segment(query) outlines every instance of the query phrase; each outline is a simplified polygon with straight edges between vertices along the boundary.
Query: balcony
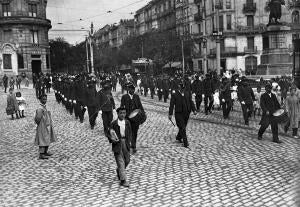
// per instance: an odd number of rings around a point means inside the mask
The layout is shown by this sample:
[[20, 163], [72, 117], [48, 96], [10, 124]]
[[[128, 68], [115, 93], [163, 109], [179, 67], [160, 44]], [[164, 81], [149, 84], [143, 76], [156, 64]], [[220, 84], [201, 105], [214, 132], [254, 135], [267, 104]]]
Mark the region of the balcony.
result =
[[247, 3], [243, 5], [243, 12], [248, 14], [249, 13], [253, 14], [254, 13], [256, 12], [256, 3]]
[[258, 49], [257, 51], [257, 46], [253, 47], [252, 48], [250, 47], [245, 47], [244, 50], [245, 54], [253, 54], [257, 53]]
[[300, 0], [295, 0], [291, 2], [290, 1], [290, 5], [291, 9], [293, 7], [300, 7]]
[[0, 27], [3, 25], [17, 25], [21, 24], [26, 25], [37, 25], [41, 26], [46, 27], [49, 29], [52, 28], [51, 23], [51, 21], [47, 19], [37, 18], [22, 16], [23, 17], [20, 16], [16, 17], [0, 17]]
[[202, 13], [198, 13], [194, 15], [194, 20], [197, 22], [203, 21], [203, 17]]
[[266, 30], [266, 26], [265, 25], [251, 26], [242, 26], [238, 25], [236, 28], [236, 32], [240, 34], [250, 35], [258, 33], [261, 33], [265, 31]]
[[[233, 57], [237, 56], [238, 52], [237, 47], [224, 47], [226, 48], [221, 48], [221, 57]], [[216, 56], [216, 48], [212, 48], [214, 49], [210, 49], [210, 51], [208, 57], [213, 58], [217, 57]]]

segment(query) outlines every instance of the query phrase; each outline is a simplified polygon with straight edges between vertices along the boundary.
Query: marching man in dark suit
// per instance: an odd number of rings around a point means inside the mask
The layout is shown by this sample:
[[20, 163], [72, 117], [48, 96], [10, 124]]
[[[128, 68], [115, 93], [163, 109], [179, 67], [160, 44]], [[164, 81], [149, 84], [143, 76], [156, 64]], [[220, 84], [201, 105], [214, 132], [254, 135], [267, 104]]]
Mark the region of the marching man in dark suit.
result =
[[258, 139], [261, 140], [263, 135], [263, 134], [270, 124], [271, 126], [272, 133], [273, 137], [273, 142], [277, 143], [281, 143], [281, 142], [278, 137], [278, 124], [275, 120], [273, 114], [273, 113], [279, 109], [280, 109], [280, 105], [275, 95], [271, 92], [272, 88], [273, 87], [269, 84], [268, 83], [265, 87], [266, 91], [261, 97], [260, 105], [263, 112], [262, 117], [260, 123], [261, 126], [258, 133]]
[[136, 153], [136, 144], [138, 131], [139, 127], [139, 123], [134, 122], [128, 119], [129, 116], [134, 110], [139, 109], [140, 109], [142, 113], [146, 113], [145, 112], [139, 97], [138, 95], [134, 93], [135, 91], [135, 87], [132, 82], [127, 84], [128, 94], [123, 95], [121, 99], [121, 107], [126, 109], [126, 117], [130, 122], [132, 130], [132, 137], [131, 148], [133, 149], [133, 153]]
[[115, 103], [112, 94], [112, 86], [110, 82], [111, 81], [103, 81], [103, 89], [98, 92], [99, 101], [100, 109], [102, 112], [102, 116], [104, 132], [106, 137], [109, 131], [109, 127], [113, 119], [113, 111], [115, 108]]
[[118, 108], [117, 111], [118, 115], [118, 119], [112, 122], [110, 126], [110, 132], [108, 138], [110, 143], [112, 143], [112, 150], [114, 154], [117, 166], [117, 170], [116, 168], [118, 178], [121, 182], [119, 184], [125, 187], [129, 187], [129, 184], [127, 180], [126, 172], [126, 168], [128, 165], [130, 161], [130, 144], [132, 136], [131, 126], [129, 121], [125, 119], [126, 115], [126, 109], [124, 108]]
[[186, 128], [189, 118], [191, 112], [192, 110], [195, 116], [197, 113], [194, 104], [192, 100], [191, 92], [189, 91], [184, 90], [185, 88], [184, 84], [180, 82], [179, 87], [179, 89], [175, 91], [175, 92], [171, 97], [170, 105], [169, 110], [169, 119], [172, 120], [173, 112], [175, 107], [175, 118], [177, 126], [179, 129], [179, 131], [176, 137], [176, 140], [180, 141], [181, 143], [183, 139], [184, 148], [189, 146], [186, 133]]

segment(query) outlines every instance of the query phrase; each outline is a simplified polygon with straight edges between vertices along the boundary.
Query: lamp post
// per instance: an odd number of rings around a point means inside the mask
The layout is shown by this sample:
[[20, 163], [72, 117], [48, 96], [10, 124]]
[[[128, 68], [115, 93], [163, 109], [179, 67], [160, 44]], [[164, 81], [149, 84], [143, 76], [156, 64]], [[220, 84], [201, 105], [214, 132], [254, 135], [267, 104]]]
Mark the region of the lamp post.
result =
[[222, 9], [222, 5], [221, 0], [217, 0], [216, 3], [215, 7], [216, 11], [216, 23], [217, 31], [218, 35], [216, 35], [216, 51], [217, 67], [217, 74], [220, 74], [221, 64], [221, 39], [220, 41], [222, 34], [221, 32], [220, 34], [220, 27], [219, 14], [219, 10]]

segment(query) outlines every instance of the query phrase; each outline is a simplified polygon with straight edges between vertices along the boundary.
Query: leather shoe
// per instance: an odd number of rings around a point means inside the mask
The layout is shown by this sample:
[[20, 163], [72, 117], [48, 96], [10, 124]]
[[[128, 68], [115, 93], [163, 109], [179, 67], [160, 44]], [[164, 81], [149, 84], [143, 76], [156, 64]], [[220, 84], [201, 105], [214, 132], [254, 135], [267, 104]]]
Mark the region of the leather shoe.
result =
[[129, 188], [129, 184], [126, 180], [122, 180], [120, 183], [121, 186]]
[[137, 149], [133, 148], [132, 151], [134, 155], [137, 151]]
[[45, 160], [43, 159], [48, 159], [49, 157], [44, 154], [40, 154], [39, 157], [39, 159]]
[[53, 154], [48, 152], [43, 154], [46, 156], [52, 156]]
[[262, 136], [258, 136], [258, 140], [262, 140]]
[[284, 143], [282, 141], [278, 140], [276, 141], [272, 141], [279, 144]]

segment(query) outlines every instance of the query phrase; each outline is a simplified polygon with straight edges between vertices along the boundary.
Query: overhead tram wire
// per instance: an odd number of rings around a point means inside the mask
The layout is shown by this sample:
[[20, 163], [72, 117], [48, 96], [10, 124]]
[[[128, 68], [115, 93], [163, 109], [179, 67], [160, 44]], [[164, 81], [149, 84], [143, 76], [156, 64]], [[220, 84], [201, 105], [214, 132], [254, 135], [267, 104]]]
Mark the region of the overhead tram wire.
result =
[[85, 21], [93, 18], [102, 16], [108, 14], [106, 13], [111, 13], [116, 11], [121, 10], [123, 9], [139, 3], [142, 2], [147, 1], [149, 0], [139, 0], [137, 1], [132, 3], [121, 7], [117, 8], [113, 10], [105, 11], [107, 12], [96, 15], [84, 18], [79, 19], [81, 20], [68, 21], [64, 23], [70, 23], [82, 21]]

